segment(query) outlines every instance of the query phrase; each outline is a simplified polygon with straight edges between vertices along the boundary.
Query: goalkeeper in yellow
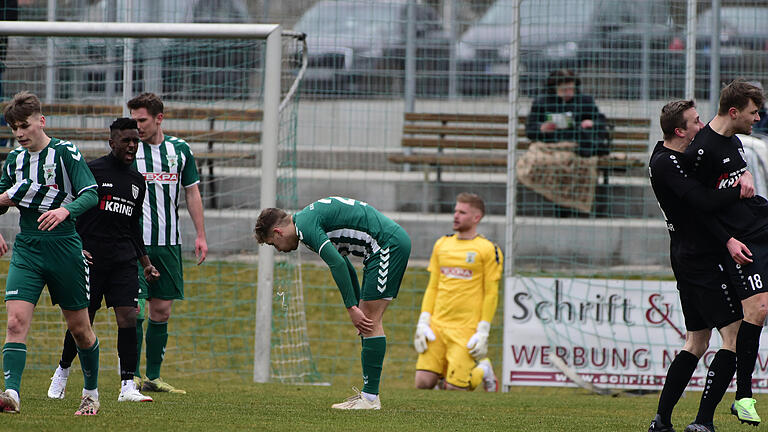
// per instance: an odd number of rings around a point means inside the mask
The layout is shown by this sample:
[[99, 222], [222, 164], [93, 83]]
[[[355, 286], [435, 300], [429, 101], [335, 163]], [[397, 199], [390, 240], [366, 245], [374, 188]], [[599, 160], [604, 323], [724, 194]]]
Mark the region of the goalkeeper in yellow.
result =
[[422, 303], [421, 312], [414, 338], [414, 346], [419, 354], [415, 373], [415, 386], [420, 389], [433, 389], [443, 377], [446, 389], [460, 390], [472, 390], [482, 384], [486, 391], [498, 391], [498, 383], [487, 355], [490, 326], [498, 303], [498, 287], [502, 272], [503, 258], [501, 250], [493, 243], [477, 233], [477, 226], [484, 215], [485, 209], [483, 200], [477, 195], [469, 193], [460, 193], [456, 199], [453, 224], [454, 234], [445, 236], [437, 240], [434, 246], [429, 265], [430, 278]]

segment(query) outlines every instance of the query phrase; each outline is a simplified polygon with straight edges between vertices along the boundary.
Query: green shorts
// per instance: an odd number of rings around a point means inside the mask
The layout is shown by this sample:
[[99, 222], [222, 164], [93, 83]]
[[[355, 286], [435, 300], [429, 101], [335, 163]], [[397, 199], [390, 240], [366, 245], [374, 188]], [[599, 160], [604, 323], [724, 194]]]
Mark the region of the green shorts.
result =
[[147, 254], [153, 264], [160, 274], [160, 278], [156, 281], [151, 283], [147, 283], [143, 274], [143, 268], [139, 264], [138, 278], [139, 276], [139, 298], [155, 298], [167, 300], [184, 300], [183, 273], [180, 244], [172, 246], [146, 246]]
[[36, 305], [42, 292], [44, 285], [48, 286], [52, 304], [59, 304], [63, 310], [79, 310], [88, 307], [90, 295], [88, 281], [88, 269], [82, 251], [82, 243], [80, 237], [75, 233], [36, 235], [21, 233], [16, 236], [13, 246], [13, 252], [8, 271], [6, 283], [5, 300], [23, 300]]
[[402, 280], [409, 258], [411, 250], [411, 241], [405, 229], [399, 228], [365, 263], [361, 291], [361, 300], [393, 299], [397, 297]]

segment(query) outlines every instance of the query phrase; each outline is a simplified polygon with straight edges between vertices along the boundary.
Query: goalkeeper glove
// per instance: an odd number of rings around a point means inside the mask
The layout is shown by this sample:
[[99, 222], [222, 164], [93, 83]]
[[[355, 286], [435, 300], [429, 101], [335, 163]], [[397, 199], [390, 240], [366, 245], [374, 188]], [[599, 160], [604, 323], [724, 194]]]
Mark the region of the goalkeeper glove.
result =
[[414, 336], [414, 347], [419, 354], [423, 353], [427, 350], [428, 342], [426, 341], [434, 341], [436, 338], [434, 333], [430, 327], [430, 322], [431, 314], [428, 312], [422, 312], [419, 318]]
[[481, 360], [487, 356], [488, 346], [488, 340], [490, 328], [490, 323], [486, 321], [480, 321], [477, 326], [476, 333], [468, 340], [467, 347], [471, 356], [477, 361]]

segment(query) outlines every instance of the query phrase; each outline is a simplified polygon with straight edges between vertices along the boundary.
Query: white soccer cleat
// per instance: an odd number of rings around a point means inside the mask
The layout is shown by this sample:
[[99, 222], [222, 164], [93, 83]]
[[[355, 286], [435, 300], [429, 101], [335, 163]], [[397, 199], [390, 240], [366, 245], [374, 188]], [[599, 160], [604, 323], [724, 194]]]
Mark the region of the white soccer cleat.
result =
[[483, 379], [483, 387], [486, 392], [498, 392], [498, 381], [495, 375], [490, 359], [485, 358], [477, 364], [484, 370]]
[[20, 412], [19, 402], [14, 395], [16, 395], [15, 391], [11, 390], [7, 390], [0, 393], [0, 412], [16, 414]]
[[47, 397], [53, 399], [64, 399], [69, 372], [68, 368], [65, 370], [58, 367], [57, 368], [51, 380], [51, 383], [48, 390]]
[[381, 403], [378, 394], [373, 401], [369, 401], [366, 397], [363, 396], [357, 388], [353, 387], [356, 394], [348, 398], [343, 402], [332, 405], [332, 408], [344, 410], [359, 410], [368, 409], [377, 410], [381, 409]]
[[140, 393], [135, 384], [133, 380], [127, 380], [122, 382], [121, 392], [118, 397], [118, 402], [153, 402], [153, 399], [149, 396], [144, 395]]
[[90, 395], [84, 395], [81, 399], [81, 403], [78, 409], [74, 415], [79, 416], [90, 416], [97, 415], [100, 409], [100, 404], [97, 398]]

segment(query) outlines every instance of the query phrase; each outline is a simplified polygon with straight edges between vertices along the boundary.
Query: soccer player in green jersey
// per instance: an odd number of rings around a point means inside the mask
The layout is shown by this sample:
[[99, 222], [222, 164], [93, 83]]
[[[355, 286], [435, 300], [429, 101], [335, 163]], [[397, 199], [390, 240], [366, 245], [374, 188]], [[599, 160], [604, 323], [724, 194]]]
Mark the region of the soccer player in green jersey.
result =
[[80, 239], [75, 230], [75, 218], [97, 203], [96, 182], [82, 155], [71, 142], [48, 137], [44, 131], [45, 121], [39, 99], [29, 92], [20, 92], [5, 107], [4, 116], [20, 146], [9, 153], [0, 178], [0, 207], [2, 214], [11, 206], [16, 206], [20, 213], [20, 233], [16, 236], [6, 282], [5, 298], [7, 313], [6, 341], [3, 347], [3, 366], [6, 390], [0, 394], [0, 408], [3, 412], [18, 413], [21, 378], [26, 363], [26, 340], [34, 309], [44, 285], [47, 285], [53, 305], [59, 304], [69, 329], [75, 340], [84, 377], [84, 387], [80, 406], [74, 415], [96, 415], [99, 410], [98, 388], [99, 342], [91, 327], [87, 310], [89, 295], [87, 269]]
[[[397, 296], [411, 250], [411, 240], [403, 228], [366, 203], [352, 199], [339, 197], [329, 197], [317, 201], [291, 216], [281, 209], [269, 208], [262, 211], [256, 223], [254, 231], [257, 242], [268, 244], [283, 252], [295, 250], [300, 242], [319, 255], [328, 266], [340, 292], [350, 318], [362, 338], [361, 359], [364, 385], [362, 390], [345, 401], [331, 406], [336, 409], [380, 409], [379, 385], [386, 348], [386, 339], [383, 327], [383, 315], [390, 301]], [[361, 285], [358, 281], [355, 269], [347, 258], [350, 254], [363, 258], [364, 271]]]
[[[127, 102], [132, 118], [137, 121], [141, 142], [136, 154], [135, 166], [144, 177], [147, 184], [142, 216], [143, 238], [149, 258], [161, 275], [158, 281], [148, 284], [140, 274], [140, 298], [146, 299], [146, 307], [149, 317], [146, 335], [146, 378], [141, 387], [143, 391], [167, 392], [185, 394], [184, 390], [174, 388], [160, 378], [160, 370], [164, 358], [168, 337], [168, 324], [173, 302], [184, 298], [182, 261], [181, 256], [181, 237], [178, 226], [178, 201], [183, 187], [187, 208], [196, 231], [195, 252], [199, 265], [206, 259], [208, 249], [204, 225], [203, 206], [198, 184], [199, 177], [195, 160], [189, 145], [183, 139], [163, 134], [162, 127], [164, 105], [160, 98], [152, 93], [143, 93]], [[140, 359], [144, 316], [140, 314], [137, 324], [138, 351]], [[140, 377], [138, 363], [135, 376]]]

